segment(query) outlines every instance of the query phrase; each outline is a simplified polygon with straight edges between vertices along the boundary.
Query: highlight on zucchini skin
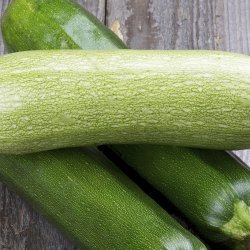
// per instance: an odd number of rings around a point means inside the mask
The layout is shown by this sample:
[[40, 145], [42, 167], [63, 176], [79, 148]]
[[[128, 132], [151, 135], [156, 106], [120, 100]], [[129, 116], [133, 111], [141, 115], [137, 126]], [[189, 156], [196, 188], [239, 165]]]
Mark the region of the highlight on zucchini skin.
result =
[[91, 249], [187, 249], [194, 250], [206, 248], [202, 242], [181, 226], [157, 204], [143, 192], [124, 174], [97, 150], [93, 149], [76, 149], [65, 149], [22, 155], [0, 155], [0, 179], [29, 202], [33, 207], [61, 229], [67, 236], [77, 242], [80, 247]]
[[151, 184], [169, 199], [196, 227], [204, 236], [216, 242], [229, 242], [233, 241], [238, 245], [242, 245], [246, 247], [242, 249], [248, 249], [250, 234], [250, 170], [235, 160], [224, 151], [207, 150], [154, 145], [114, 145], [110, 148], [117, 154]]
[[12, 0], [5, 13], [2, 19], [2, 31], [8, 50], [13, 52], [20, 51], [46, 49], [92, 49], [96, 50], [103, 49], [109, 50], [116, 49], [124, 49], [126, 47], [119, 37], [103, 24], [93, 15], [79, 5], [69, 0]]
[[0, 57], [0, 128], [0, 152], [9, 154], [28, 153], [45, 150], [67, 147], [108, 144], [132, 144], [147, 143], [221, 149], [231, 149], [248, 148], [250, 144], [250, 123], [248, 123], [250, 108], [249, 96], [250, 92], [250, 57], [233, 53], [208, 51], [156, 51], [126, 50], [100, 51], [66, 50], [44, 50], [13, 53]]

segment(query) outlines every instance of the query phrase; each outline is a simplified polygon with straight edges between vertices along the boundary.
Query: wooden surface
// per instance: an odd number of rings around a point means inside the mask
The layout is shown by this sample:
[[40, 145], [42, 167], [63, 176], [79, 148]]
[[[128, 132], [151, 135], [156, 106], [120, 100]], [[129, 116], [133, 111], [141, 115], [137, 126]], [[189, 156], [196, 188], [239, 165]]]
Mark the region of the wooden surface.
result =
[[[124, 40], [130, 48], [147, 49], [208, 49], [225, 50], [242, 53], [250, 54], [250, 0], [150, 0], [128, 0], [124, 1], [116, 0], [78, 0], [76, 1], [84, 6], [97, 16], [100, 20], [104, 22]], [[0, 184], [0, 249], [13, 250], [47, 250], [76, 249], [74, 246], [41, 216], [34, 211], [23, 201], [19, 197], [8, 190], [4, 185]], [[245, 150], [236, 152], [242, 159], [250, 165], [250, 151]], [[0, 0], [0, 12], [2, 14], [11, 0]], [[0, 32], [0, 54], [4, 53], [4, 46]]]

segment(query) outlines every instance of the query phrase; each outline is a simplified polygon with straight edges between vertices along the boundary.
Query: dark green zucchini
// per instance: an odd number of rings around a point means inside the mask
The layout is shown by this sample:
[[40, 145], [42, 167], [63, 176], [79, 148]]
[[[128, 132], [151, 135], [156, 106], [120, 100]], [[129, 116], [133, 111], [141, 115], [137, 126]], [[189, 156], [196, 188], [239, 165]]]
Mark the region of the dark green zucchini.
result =
[[65, 149], [33, 154], [13, 156], [5, 155], [0, 155], [0, 179], [29, 201], [34, 207], [58, 226], [63, 231], [83, 248], [92, 249], [159, 249], [207, 249], [204, 245], [190, 233], [183, 228], [158, 205], [144, 193], [125, 175], [99, 152], [80, 149]]
[[4, 15], [2, 25], [2, 30], [7, 47], [11, 51], [19, 51], [45, 49], [103, 49], [107, 50], [111, 49], [126, 48], [123, 42], [110, 30], [104, 25], [94, 16], [83, 8], [69, 0], [13, 0]]
[[206, 237], [217, 242], [225, 242], [233, 240], [245, 246], [244, 250], [250, 248], [250, 170], [234, 160], [233, 158], [223, 151], [206, 150], [177, 147], [171, 147], [152, 145], [116, 145], [112, 147], [119, 155], [143, 177], [163, 194], [190, 219], [200, 232]]

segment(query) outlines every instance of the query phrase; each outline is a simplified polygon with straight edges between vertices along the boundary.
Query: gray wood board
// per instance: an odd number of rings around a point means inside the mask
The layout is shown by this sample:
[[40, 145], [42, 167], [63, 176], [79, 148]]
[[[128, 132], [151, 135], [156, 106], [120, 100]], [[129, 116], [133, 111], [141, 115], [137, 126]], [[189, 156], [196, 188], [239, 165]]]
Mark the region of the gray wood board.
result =
[[[76, 0], [88, 9], [102, 21], [104, 22], [124, 40], [130, 48], [147, 49], [208, 49], [225, 50], [242, 53], [250, 54], [250, 1], [246, 0], [153, 0], [146, 0], [142, 1], [138, 0], [123, 1], [115, 0]], [[0, 249], [36, 250], [75, 249], [73, 245], [41, 216], [34, 211], [23, 201], [2, 184], [0, 184]], [[250, 152], [246, 150], [236, 152], [244, 161], [250, 163]], [[2, 14], [11, 0], [0, 0], [0, 12]], [[0, 31], [0, 54], [4, 54], [4, 46], [2, 40], [2, 36]]]

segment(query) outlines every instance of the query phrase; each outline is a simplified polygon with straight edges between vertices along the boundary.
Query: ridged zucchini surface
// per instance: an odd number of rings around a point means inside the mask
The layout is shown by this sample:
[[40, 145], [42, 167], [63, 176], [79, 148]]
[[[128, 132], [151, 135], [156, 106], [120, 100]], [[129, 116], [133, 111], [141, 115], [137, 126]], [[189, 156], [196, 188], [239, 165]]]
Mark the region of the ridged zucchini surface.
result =
[[26, 153], [57, 148], [88, 145], [138, 143], [170, 144], [174, 145], [221, 149], [231, 149], [248, 148], [250, 144], [250, 99], [250, 57], [233, 53], [204, 51], [140, 51], [132, 50], [98, 51], [63, 50], [51, 51], [46, 50], [14, 53], [0, 57], [0, 153]]

